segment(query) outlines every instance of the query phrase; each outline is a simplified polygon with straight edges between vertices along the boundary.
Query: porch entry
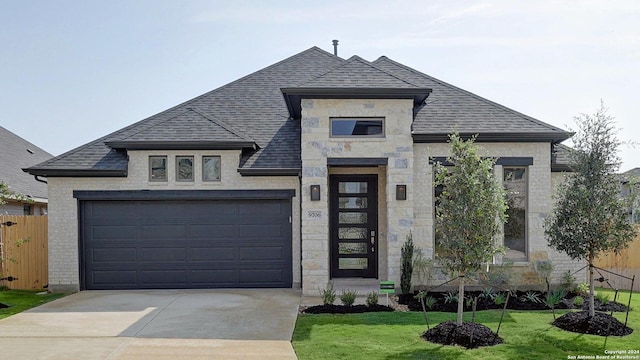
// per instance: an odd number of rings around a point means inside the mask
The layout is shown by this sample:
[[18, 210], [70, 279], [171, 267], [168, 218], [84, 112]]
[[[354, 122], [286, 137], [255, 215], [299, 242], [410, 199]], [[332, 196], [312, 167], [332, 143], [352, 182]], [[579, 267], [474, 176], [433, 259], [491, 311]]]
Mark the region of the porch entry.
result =
[[378, 271], [378, 193], [378, 186], [377, 175], [330, 175], [330, 238], [331, 278], [348, 277], [376, 278]]

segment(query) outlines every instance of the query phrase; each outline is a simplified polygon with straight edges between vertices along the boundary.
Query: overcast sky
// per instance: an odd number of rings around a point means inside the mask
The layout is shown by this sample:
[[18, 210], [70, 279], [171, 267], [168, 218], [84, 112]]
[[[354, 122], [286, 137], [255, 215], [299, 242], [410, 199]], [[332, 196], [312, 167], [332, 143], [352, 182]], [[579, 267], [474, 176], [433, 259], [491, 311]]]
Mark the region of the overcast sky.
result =
[[[163, 1], [159, 0], [59, 1], [0, 1], [0, 125], [56, 155], [69, 150], [314, 46], [332, 51], [331, 39], [340, 39], [339, 54], [344, 59], [356, 54], [371, 61], [383, 55], [440, 79], [538, 119], [566, 129], [574, 128], [573, 117], [581, 113], [594, 113], [602, 99], [621, 130], [619, 139], [640, 141], [640, 91], [640, 1], [345, 1]], [[640, 166], [640, 147], [622, 147], [622, 171]]]

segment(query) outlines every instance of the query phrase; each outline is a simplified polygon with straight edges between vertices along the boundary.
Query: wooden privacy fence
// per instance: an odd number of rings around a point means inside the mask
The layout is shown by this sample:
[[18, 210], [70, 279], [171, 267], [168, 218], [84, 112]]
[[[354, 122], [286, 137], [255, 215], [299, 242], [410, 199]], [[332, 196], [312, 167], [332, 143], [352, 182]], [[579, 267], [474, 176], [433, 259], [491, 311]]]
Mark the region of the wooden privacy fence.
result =
[[1, 255], [2, 259], [0, 266], [0, 278], [12, 277], [18, 279], [13, 281], [2, 281], [0, 284], [13, 289], [42, 289], [48, 282], [48, 216], [34, 216], [0, 215], [0, 223], [16, 223], [11, 226], [4, 225], [0, 226]]
[[[631, 278], [635, 275], [634, 291], [640, 291], [640, 233], [629, 245], [627, 249], [623, 250], [617, 255], [610, 253], [603, 254], [596, 259], [594, 265], [612, 272]], [[604, 277], [608, 279], [612, 286], [619, 289], [630, 289], [631, 281], [612, 274], [603, 273]], [[635, 227], [640, 232], [640, 224]], [[604, 282], [601, 286], [608, 286]]]

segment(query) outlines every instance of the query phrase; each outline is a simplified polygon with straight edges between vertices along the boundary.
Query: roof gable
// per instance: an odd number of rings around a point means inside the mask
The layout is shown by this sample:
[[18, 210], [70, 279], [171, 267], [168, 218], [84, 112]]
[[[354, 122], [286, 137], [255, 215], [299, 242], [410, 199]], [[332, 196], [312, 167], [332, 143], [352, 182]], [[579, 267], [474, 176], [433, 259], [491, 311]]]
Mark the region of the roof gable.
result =
[[378, 68], [369, 62], [357, 56], [353, 56], [342, 65], [332, 69], [321, 75], [297, 86], [303, 88], [385, 88], [389, 89], [394, 88], [420, 88], [416, 85]]
[[334, 68], [315, 78], [294, 87], [281, 88], [291, 117], [295, 119], [301, 119], [301, 98], [320, 98], [327, 99], [331, 98], [352, 99], [413, 99], [415, 106], [421, 106], [430, 93], [432, 89], [421, 87], [378, 68], [369, 62], [357, 56], [353, 56], [343, 64]]
[[137, 132], [125, 134], [120, 138], [115, 138], [107, 141], [106, 145], [116, 149], [134, 149], [139, 150], [162, 149], [229, 149], [256, 148], [255, 141], [251, 139], [241, 131], [233, 127], [195, 107], [187, 107], [185, 110], [163, 121], [158, 122]]

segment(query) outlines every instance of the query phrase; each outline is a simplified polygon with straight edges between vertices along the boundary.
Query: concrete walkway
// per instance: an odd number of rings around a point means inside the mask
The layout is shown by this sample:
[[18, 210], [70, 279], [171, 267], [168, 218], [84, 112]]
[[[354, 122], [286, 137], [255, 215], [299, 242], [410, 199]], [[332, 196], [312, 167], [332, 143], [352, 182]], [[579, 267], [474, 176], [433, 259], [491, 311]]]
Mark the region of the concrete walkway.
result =
[[0, 347], [3, 359], [87, 359], [108, 360], [140, 359], [297, 359], [290, 342], [295, 324], [300, 298], [300, 291], [288, 289], [262, 289], [258, 290], [176, 290], [124, 291], [83, 291], [16, 315], [0, 320]]

